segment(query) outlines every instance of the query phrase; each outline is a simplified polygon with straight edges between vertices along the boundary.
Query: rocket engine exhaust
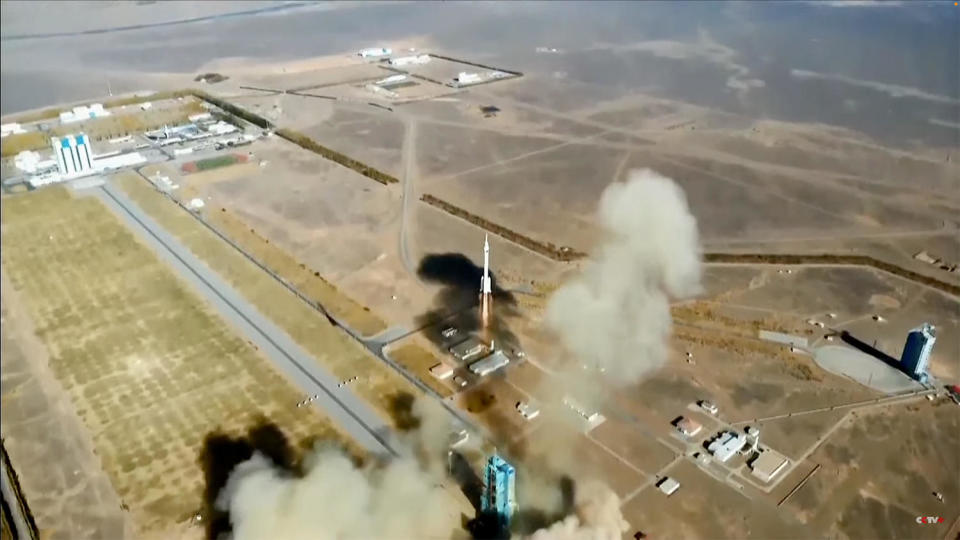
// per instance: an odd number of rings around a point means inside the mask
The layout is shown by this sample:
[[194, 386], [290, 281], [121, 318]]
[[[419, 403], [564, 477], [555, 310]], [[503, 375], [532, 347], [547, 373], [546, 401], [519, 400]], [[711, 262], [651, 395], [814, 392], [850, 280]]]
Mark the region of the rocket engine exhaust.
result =
[[482, 333], [485, 340], [489, 339], [491, 314], [493, 306], [492, 291], [492, 281], [489, 272], [489, 249], [488, 235], [485, 235], [484, 246], [484, 270], [481, 278], [479, 304]]

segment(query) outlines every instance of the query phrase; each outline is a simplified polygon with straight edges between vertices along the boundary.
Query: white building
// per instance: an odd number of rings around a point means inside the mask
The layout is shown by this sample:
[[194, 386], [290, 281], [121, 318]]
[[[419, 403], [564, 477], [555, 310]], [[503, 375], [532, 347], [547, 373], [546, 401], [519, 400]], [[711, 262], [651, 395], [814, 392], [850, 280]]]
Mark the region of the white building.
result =
[[51, 143], [60, 174], [65, 178], [71, 178], [93, 173], [94, 169], [88, 137], [84, 134], [80, 134], [57, 138], [51, 138]]
[[225, 134], [232, 133], [238, 130], [236, 126], [230, 123], [224, 121], [220, 121], [215, 124], [211, 125], [207, 127], [207, 131], [216, 135], [221, 135]]
[[380, 58], [392, 55], [392, 50], [388, 48], [366, 48], [358, 51], [358, 56], [366, 59], [369, 58]]
[[70, 111], [60, 112], [60, 120], [62, 124], [77, 122], [111, 115], [109, 111], [105, 110], [102, 104], [96, 103], [89, 106], [79, 106], [75, 107]]
[[676, 492], [680, 488], [680, 483], [676, 480], [666, 476], [663, 480], [661, 480], [657, 486], [660, 491], [669, 496]]
[[581, 405], [570, 397], [564, 397], [562, 402], [582, 419], [586, 422], [588, 430], [592, 429], [605, 421], [605, 417], [598, 412], [593, 410], [589, 410]]
[[34, 151], [22, 151], [15, 156], [14, 163], [15, 167], [27, 173], [32, 174], [48, 169], [56, 167], [56, 160], [42, 160], [39, 153]]
[[501, 351], [497, 350], [485, 358], [473, 363], [469, 366], [469, 370], [473, 373], [479, 376], [485, 376], [505, 366], [509, 363], [509, 358]]
[[394, 66], [417, 65], [428, 64], [432, 58], [427, 54], [422, 54], [420, 55], [414, 55], [395, 58], [391, 59], [389, 63]]
[[784, 456], [770, 449], [766, 449], [759, 454], [759, 456], [754, 459], [750, 465], [753, 475], [765, 482], [769, 482], [782, 471], [790, 463]]
[[377, 81], [375, 84], [379, 86], [390, 85], [400, 83], [408, 79], [408, 76], [403, 74], [396, 74]]
[[12, 134], [20, 134], [26, 132], [19, 123], [9, 123], [0, 125], [0, 138], [4, 138]]
[[708, 446], [708, 450], [715, 458], [721, 462], [726, 462], [746, 445], [747, 441], [745, 435], [727, 431], [723, 433]]
[[458, 85], [464, 85], [477, 83], [481, 81], [480, 76], [476, 73], [460, 72], [457, 77], [454, 78], [454, 82]]
[[120, 154], [102, 158], [95, 159], [93, 163], [95, 171], [99, 171], [115, 169], [141, 164], [146, 162], [147, 160], [143, 155], [138, 152], [130, 152], [128, 153]]
[[441, 362], [431, 367], [429, 371], [433, 376], [440, 380], [444, 380], [452, 376], [454, 371], [453, 367]]

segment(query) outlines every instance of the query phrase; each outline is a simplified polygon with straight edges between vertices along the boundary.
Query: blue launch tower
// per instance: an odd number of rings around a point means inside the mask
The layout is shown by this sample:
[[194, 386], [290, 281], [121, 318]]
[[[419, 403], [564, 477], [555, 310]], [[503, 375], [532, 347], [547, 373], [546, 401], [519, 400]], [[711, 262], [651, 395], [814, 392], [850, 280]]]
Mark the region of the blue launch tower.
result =
[[481, 509], [482, 513], [496, 514], [501, 526], [508, 527], [513, 514], [517, 507], [515, 489], [516, 472], [514, 467], [495, 453], [490, 457], [484, 470], [483, 483], [483, 491], [481, 501]]
[[908, 335], [901, 359], [902, 369], [913, 378], [922, 382], [926, 380], [930, 357], [936, 338], [935, 326], [925, 323], [919, 327], [912, 330]]

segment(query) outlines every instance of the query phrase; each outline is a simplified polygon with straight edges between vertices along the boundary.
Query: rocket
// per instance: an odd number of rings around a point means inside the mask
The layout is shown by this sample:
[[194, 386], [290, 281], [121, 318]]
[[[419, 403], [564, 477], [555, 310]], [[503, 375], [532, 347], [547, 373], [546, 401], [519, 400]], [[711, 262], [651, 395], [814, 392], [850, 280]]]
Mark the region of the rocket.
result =
[[492, 285], [489, 273], [489, 251], [490, 251], [488, 239], [488, 235], [485, 235], [484, 248], [484, 268], [483, 275], [481, 279], [480, 290], [480, 294], [484, 296], [492, 294]]

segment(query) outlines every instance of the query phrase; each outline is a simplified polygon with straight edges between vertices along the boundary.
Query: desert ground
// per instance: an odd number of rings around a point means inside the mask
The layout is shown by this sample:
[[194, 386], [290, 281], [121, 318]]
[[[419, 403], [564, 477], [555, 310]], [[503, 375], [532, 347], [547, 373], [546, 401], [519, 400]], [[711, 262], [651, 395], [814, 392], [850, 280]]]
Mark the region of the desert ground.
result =
[[[67, 444], [77, 465], [60, 480], [68, 490], [80, 480], [96, 487], [77, 507], [91, 512], [78, 523], [64, 522], [57, 508], [69, 501], [37, 499], [38, 525], [55, 537], [70, 537], [89, 526], [92, 534], [118, 535], [129, 519], [139, 537], [197, 537], [194, 516], [203, 509], [204, 474], [199, 461], [204, 438], [219, 433], [237, 435], [263, 417], [277, 424], [298, 444], [307, 445], [319, 438], [337, 437], [337, 428], [312, 409], [294, 407], [296, 391], [253, 350], [202, 304], [96, 199], [75, 197], [63, 187], [3, 199], [4, 271], [12, 296], [33, 323], [11, 325], [39, 354], [29, 356], [34, 365], [18, 377], [11, 371], [9, 392], [5, 373], [4, 418], [5, 436], [11, 436], [10, 454], [19, 465], [27, 493], [52, 493], [56, 491], [39, 448], [51, 448], [48, 437], [32, 429], [24, 433], [20, 424], [30, 420], [62, 425], [64, 436], [78, 438], [80, 445]], [[31, 384], [67, 396], [86, 429], [81, 435], [74, 434], [76, 419], [58, 407], [44, 411], [38, 395], [27, 392]], [[115, 492], [102, 485], [105, 471]], [[67, 469], [72, 461], [57, 459]], [[124, 508], [117, 513], [110, 500]]]
[[[887, 129], [907, 118], [901, 97], [923, 102], [918, 114], [943, 115], [958, 103], [953, 97], [842, 79], [869, 117], [867, 91], [885, 93], [890, 113], [874, 121], [812, 113], [789, 114], [756, 96], [785, 84], [700, 30], [693, 41], [596, 42], [544, 54], [505, 38], [485, 52], [466, 39], [448, 50], [409, 18], [412, 29], [390, 43], [395, 49], [439, 52], [525, 73], [521, 77], [457, 90], [420, 80], [389, 100], [364, 86], [392, 72], [352, 55], [339, 33], [336, 50], [301, 49], [293, 59], [201, 53], [188, 70], [171, 67], [125, 77], [165, 89], [189, 85], [194, 73], [217, 72], [229, 78], [203, 90], [398, 180], [383, 184], [273, 134], [236, 150], [249, 162], [188, 175], [181, 156], [108, 178], [394, 426], [405, 428], [397, 409], [415, 397], [429, 395], [462, 412], [486, 437], [468, 456], [475, 467], [494, 446], [519, 465], [521, 495], [531, 491], [522, 474], [543, 468], [579, 483], [598, 479], [614, 490], [629, 528], [660, 538], [941, 537], [958, 526], [957, 408], [942, 392], [943, 385], [960, 383], [959, 169], [954, 139], [905, 121], [902, 136]], [[291, 406], [303, 397], [188, 291], [97, 202], [57, 188], [3, 197], [4, 299], [4, 355], [4, 424], [21, 442], [7, 445], [39, 522], [56, 536], [70, 528], [190, 537], [203, 534], [191, 521], [203, 507], [203, 472], [196, 461], [205, 434], [218, 430], [237, 435], [263, 415], [303, 447], [316, 438], [342, 437], [323, 416]], [[667, 362], [629, 386], [585, 367], [571, 386], [567, 370], [577, 363], [545, 326], [551, 293], [587, 267], [607, 236], [597, 223], [596, 206], [604, 189], [646, 167], [671, 178], [684, 190], [706, 254], [864, 255], [904, 270], [896, 275], [875, 265], [704, 263], [703, 292], [672, 303]], [[841, 331], [876, 349], [877, 356], [900, 358], [907, 332], [925, 321], [939, 329], [929, 369], [939, 387], [890, 395], [819, 367], [816, 348], [839, 345]], [[440, 360], [455, 365], [439, 330], [449, 325], [498, 344], [513, 357], [510, 366], [482, 379], [457, 366], [465, 386], [433, 378], [427, 370]], [[753, 477], [742, 454], [725, 464], [699, 462], [706, 440], [726, 429], [760, 428], [763, 444], [788, 458], [789, 466], [769, 485]], [[54, 489], [34, 466], [42, 441], [23, 427], [36, 418], [58, 428], [59, 440], [82, 442], [59, 469], [61, 498], [36, 495]], [[475, 308], [484, 236], [489, 233], [496, 287], [492, 331], [480, 332]], [[727, 83], [721, 99], [683, 70], [656, 84], [643, 73], [670, 74], [666, 63], [693, 58]], [[586, 428], [559, 399], [579, 390], [606, 420]], [[526, 247], [502, 232], [586, 255], [566, 261]], [[445, 81], [462, 69], [439, 60], [409, 71]], [[500, 228], [490, 229], [421, 200], [428, 195]], [[702, 433], [687, 439], [670, 423], [682, 415], [703, 424]], [[808, 343], [798, 348], [760, 338], [763, 330], [787, 333]], [[181, 187], [167, 197], [148, 180], [161, 173]], [[518, 401], [539, 404], [542, 414], [528, 421], [517, 412]], [[93, 487], [87, 497], [76, 495], [70, 468]], [[669, 497], [655, 487], [667, 475], [683, 486]], [[794, 70], [787, 79], [823, 80], [833, 76]], [[946, 523], [920, 528], [917, 515], [940, 515]], [[393, 368], [360, 345], [381, 345]], [[206, 204], [192, 214], [177, 204], [195, 199]], [[326, 318], [317, 303], [349, 328], [353, 337]], [[23, 397], [32, 384], [45, 389], [35, 401]], [[921, 250], [942, 261], [933, 265], [916, 258]], [[697, 406], [702, 399], [718, 405], [714, 415]], [[8, 45], [14, 53], [31, 44], [22, 40]]]

